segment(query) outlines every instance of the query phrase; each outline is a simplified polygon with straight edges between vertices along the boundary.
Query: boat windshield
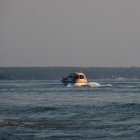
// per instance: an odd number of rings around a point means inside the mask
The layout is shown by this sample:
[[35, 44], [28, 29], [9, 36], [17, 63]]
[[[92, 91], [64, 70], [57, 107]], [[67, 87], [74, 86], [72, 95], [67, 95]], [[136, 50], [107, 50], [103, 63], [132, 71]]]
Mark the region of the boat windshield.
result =
[[81, 75], [80, 74], [79, 79], [85, 79], [84, 76], [85, 75]]
[[85, 79], [84, 75], [75, 75], [75, 79]]

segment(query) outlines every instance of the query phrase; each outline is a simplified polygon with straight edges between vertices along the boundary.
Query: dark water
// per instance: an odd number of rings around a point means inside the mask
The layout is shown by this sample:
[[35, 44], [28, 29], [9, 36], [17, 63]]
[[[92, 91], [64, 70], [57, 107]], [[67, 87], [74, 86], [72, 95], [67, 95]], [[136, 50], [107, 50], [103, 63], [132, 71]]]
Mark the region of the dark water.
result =
[[65, 87], [58, 81], [1, 81], [0, 84], [0, 140], [87, 140], [89, 139], [94, 140], [98, 139], [105, 140], [119, 139], [120, 140], [135, 140], [140, 139], [140, 81], [138, 80], [113, 81], [102, 80], [98, 83], [105, 84], [112, 84], [112, 87], [106, 87], [106, 86], [95, 88], [80, 87], [82, 88], [74, 87]]

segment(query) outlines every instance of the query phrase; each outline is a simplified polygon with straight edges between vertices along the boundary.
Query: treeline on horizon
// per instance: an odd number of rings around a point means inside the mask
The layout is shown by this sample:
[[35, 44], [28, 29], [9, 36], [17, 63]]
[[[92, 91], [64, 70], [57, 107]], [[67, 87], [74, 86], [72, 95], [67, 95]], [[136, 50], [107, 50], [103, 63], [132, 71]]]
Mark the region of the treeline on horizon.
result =
[[88, 79], [114, 79], [118, 78], [135, 79], [140, 79], [140, 67], [129, 67], [131, 68], [123, 67], [84, 67], [0, 67], [0, 80], [58, 80], [62, 77], [63, 77], [72, 72], [84, 72], [86, 75]]

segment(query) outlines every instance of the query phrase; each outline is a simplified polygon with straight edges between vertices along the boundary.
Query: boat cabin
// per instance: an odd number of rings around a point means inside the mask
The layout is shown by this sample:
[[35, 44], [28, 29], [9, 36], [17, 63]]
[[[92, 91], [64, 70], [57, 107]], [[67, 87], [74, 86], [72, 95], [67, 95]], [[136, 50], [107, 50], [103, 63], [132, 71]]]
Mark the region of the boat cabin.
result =
[[84, 73], [74, 72], [76, 73], [71, 73], [70, 75], [65, 78], [62, 79], [62, 81], [64, 84], [65, 85], [70, 84], [83, 85], [87, 84], [87, 79]]

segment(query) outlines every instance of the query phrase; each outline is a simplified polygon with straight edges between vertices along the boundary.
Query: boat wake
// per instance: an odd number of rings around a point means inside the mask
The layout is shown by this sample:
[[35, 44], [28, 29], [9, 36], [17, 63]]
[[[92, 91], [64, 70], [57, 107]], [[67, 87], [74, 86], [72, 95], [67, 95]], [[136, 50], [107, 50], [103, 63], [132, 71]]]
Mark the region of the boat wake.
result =
[[87, 85], [89, 87], [100, 87], [102, 85], [100, 83], [94, 82], [88, 82]]
[[94, 87], [92, 88], [101, 87], [112, 87], [112, 85], [110, 84], [105, 84], [105, 85], [95, 82], [88, 82], [87, 84], [80, 86], [76, 84], [69, 84], [65, 87], [70, 87], [68, 88], [75, 87]]

